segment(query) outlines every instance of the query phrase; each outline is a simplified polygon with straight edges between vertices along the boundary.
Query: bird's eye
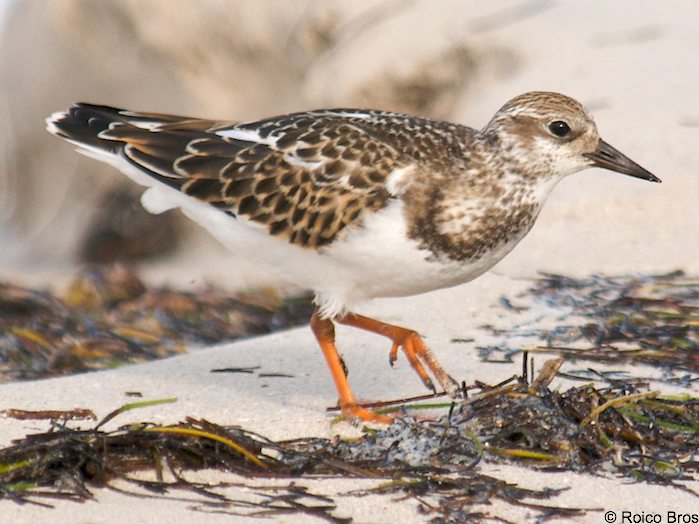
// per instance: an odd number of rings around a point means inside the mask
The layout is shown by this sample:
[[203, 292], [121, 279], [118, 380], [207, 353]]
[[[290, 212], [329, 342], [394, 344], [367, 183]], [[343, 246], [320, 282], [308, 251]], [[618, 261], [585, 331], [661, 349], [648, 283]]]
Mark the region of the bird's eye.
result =
[[571, 131], [569, 126], [566, 122], [559, 120], [551, 122], [548, 126], [549, 131], [554, 135], [558, 137], [564, 137], [568, 135]]

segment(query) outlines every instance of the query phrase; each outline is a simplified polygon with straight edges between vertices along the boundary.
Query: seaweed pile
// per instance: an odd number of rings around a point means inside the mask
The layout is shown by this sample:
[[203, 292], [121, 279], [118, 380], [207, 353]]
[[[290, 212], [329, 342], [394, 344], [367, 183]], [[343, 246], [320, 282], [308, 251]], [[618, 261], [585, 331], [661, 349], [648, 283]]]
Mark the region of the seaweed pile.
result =
[[[431, 522], [482, 521], [492, 517], [478, 507], [496, 500], [528, 508], [542, 519], [553, 516], [568, 517], [585, 514], [586, 508], [557, 507], [548, 500], [560, 492], [554, 489], [532, 490], [480, 473], [479, 462], [511, 463], [550, 471], [582, 471], [671, 486], [695, 494], [690, 485], [699, 481], [699, 398], [687, 396], [673, 397], [618, 384], [598, 389], [591, 384], [558, 392], [548, 388], [562, 361], [558, 359], [547, 362], [542, 373], [529, 384], [525, 377], [515, 377], [495, 386], [479, 384], [477, 392], [460, 404], [452, 404], [448, 414], [432, 420], [412, 417], [413, 408], [443, 407], [449, 403], [427, 406], [399, 405], [404, 416], [385, 429], [370, 431], [360, 439], [348, 441], [308, 438], [276, 442], [239, 427], [227, 427], [191, 418], [172, 426], [158, 426], [145, 422], [105, 432], [102, 427], [125, 409], [154, 404], [146, 401], [115, 411], [90, 429], [75, 429], [58, 422], [49, 432], [25, 437], [0, 452], [0, 495], [22, 503], [49, 504], [52, 499], [84, 500], [92, 497], [92, 490], [102, 486], [138, 496], [183, 496], [182, 492], [197, 496], [196, 509], [246, 515], [308, 514], [334, 522], [350, 522], [351, 516], [338, 515], [336, 502], [324, 493], [317, 493], [302, 483], [325, 478], [350, 477], [377, 481], [375, 487], [339, 496], [381, 493], [412, 499]], [[234, 481], [211, 484], [190, 478], [193, 471], [215, 469], [236, 474]]]
[[[657, 276], [572, 278], [546, 274], [515, 308], [506, 298], [502, 303], [518, 312], [531, 307], [526, 300], [541, 301], [557, 310], [561, 325], [544, 327], [526, 322], [498, 333], [506, 340], [502, 346], [480, 349], [484, 357], [522, 355], [522, 373], [494, 386], [479, 382], [465, 389], [466, 399], [456, 404], [425, 396], [365, 406], [402, 414], [390, 427], [368, 431], [362, 438], [349, 441], [307, 438], [276, 442], [243, 428], [226, 426], [192, 417], [169, 427], [146, 422], [107, 430], [123, 411], [175, 400], [137, 402], [112, 412], [99, 422], [89, 409], [77, 408], [69, 412], [4, 410], [0, 416], [51, 420], [50, 430], [29, 435], [0, 450], [0, 497], [20, 503], [50, 505], [55, 498], [80, 501], [92, 498], [95, 489], [105, 488], [140, 497], [166, 497], [190, 502], [196, 510], [251, 516], [309, 515], [333, 522], [350, 522], [352, 515], [342, 515], [336, 497], [381, 493], [413, 501], [426, 518], [433, 523], [499, 520], [487, 507], [495, 501], [522, 507], [541, 520], [552, 517], [572, 518], [597, 509], [556, 506], [556, 488], [530, 489], [482, 473], [481, 464], [505, 463], [546, 471], [574, 471], [672, 487], [699, 497], [699, 397], [692, 393], [699, 378], [699, 280], [677, 273]], [[87, 270], [61, 297], [6, 285], [0, 287], [0, 379], [30, 378], [146, 360], [182, 351], [185, 344], [222, 341], [307, 321], [311, 306], [309, 299], [265, 304], [247, 299], [232, 299], [210, 290], [195, 294], [146, 288], [131, 272], [118, 266], [109, 270]], [[665, 378], [686, 387], [686, 394], [668, 395], [650, 389], [645, 378], [607, 370], [559, 371], [564, 358], [599, 363], [638, 362], [661, 369]], [[365, 479], [374, 487], [329, 496], [317, 481], [341, 477]], [[558, 375], [585, 381], [562, 392], [548, 387]], [[535, 378], [530, 354], [553, 353], [560, 357], [547, 361]], [[226, 472], [207, 482], [205, 470]]]
[[181, 292], [166, 288], [147, 288], [134, 272], [122, 265], [93, 267], [83, 270], [61, 296], [7, 284], [0, 283], [0, 382], [33, 379], [114, 367], [133, 362], [146, 361], [185, 352], [187, 347], [235, 340], [243, 337], [262, 334], [307, 322], [312, 310], [311, 297], [282, 300], [272, 295], [234, 298], [214, 289], [206, 289], [197, 293]]

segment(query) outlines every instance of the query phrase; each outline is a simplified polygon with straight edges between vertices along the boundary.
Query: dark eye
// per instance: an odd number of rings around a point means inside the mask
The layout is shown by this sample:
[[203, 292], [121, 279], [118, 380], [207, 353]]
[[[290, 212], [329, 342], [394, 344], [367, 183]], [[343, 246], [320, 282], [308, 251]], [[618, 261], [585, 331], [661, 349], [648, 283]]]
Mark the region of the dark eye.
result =
[[550, 123], [548, 127], [549, 131], [554, 135], [558, 137], [564, 137], [568, 135], [571, 130], [568, 124], [563, 121], [558, 120]]

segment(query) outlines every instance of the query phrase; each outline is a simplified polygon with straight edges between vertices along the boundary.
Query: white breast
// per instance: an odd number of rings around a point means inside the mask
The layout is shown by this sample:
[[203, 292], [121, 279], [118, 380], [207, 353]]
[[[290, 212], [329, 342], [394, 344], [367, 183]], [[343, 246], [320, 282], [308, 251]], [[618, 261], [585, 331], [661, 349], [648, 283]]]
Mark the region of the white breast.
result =
[[421, 249], [416, 241], [408, 238], [400, 200], [394, 200], [385, 208], [367, 217], [363, 228], [353, 230], [341, 241], [325, 249], [322, 256], [332, 262], [333, 267], [343, 268], [344, 279], [328, 280], [315, 287], [320, 305], [329, 313], [352, 308], [354, 304], [373, 298], [414, 295], [467, 282], [487, 271], [513, 248], [516, 242], [506, 245], [476, 261], [457, 261], [436, 258], [429, 250]]

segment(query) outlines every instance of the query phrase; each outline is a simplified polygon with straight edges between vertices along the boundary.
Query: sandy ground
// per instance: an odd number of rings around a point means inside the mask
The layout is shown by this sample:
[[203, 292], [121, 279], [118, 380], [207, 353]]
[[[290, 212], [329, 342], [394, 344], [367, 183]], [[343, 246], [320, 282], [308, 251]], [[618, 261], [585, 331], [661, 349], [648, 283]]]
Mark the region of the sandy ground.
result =
[[[508, 366], [482, 363], [466, 345], [449, 342], [453, 337], [484, 336], [476, 327], [485, 323], [509, 321], [498, 305], [500, 295], [512, 296], [529, 285], [527, 278], [542, 270], [571, 274], [657, 272], [679, 269], [699, 273], [699, 215], [696, 204], [699, 193], [698, 103], [699, 69], [697, 65], [699, 3], [689, 1], [652, 2], [537, 2], [535, 13], [510, 19], [487, 14], [487, 8], [465, 1], [463, 19], [444, 23], [449, 30], [470, 31], [481, 45], [513, 48], [524, 64], [509, 77], [460, 108], [454, 120], [479, 126], [509, 97], [531, 89], [557, 90], [575, 96], [591, 107], [603, 138], [664, 180], [660, 186], [595, 169], [569, 178], [556, 189], [533, 232], [491, 273], [466, 286], [402, 300], [384, 300], [368, 304], [362, 312], [421, 331], [454, 377], [496, 382], [519, 371]], [[39, 409], [90, 408], [100, 417], [127, 401], [126, 391], [140, 391], [144, 398], [179, 397], [176, 403], [125, 414], [117, 423], [147, 419], [168, 424], [191, 414], [225, 424], [239, 424], [272, 438], [352, 434], [351, 428], [332, 426], [324, 408], [334, 402], [334, 388], [308, 328], [299, 329], [203, 350], [167, 360], [109, 371], [46, 381], [0, 385], [0, 408]], [[699, 514], [699, 501], [678, 490], [573, 474], [544, 474], [513, 467], [488, 467], [489, 473], [530, 486], [570, 487], [553, 503], [611, 511], [656, 512], [668, 523], [666, 510]], [[114, 492], [99, 490], [95, 501], [81, 505], [59, 502], [55, 511], [0, 502], [1, 521], [16, 523], [47, 521], [57, 522], [231, 522], [231, 517], [192, 512], [186, 503], [127, 498]], [[339, 327], [339, 339], [356, 393], [367, 400], [421, 394], [422, 388], [403, 359], [395, 369], [388, 370], [386, 341], [377, 337]], [[338, 497], [341, 515], [352, 516], [358, 522], [423, 522], [414, 502], [378, 497], [354, 498]], [[232, 259], [211, 255], [204, 270], [193, 256], [174, 272], [160, 266], [153, 276], [164, 281], [189, 283], [214, 282], [230, 267]], [[212, 368], [257, 365], [267, 372], [285, 371], [295, 376], [289, 379], [209, 373]], [[46, 430], [45, 423], [25, 423], [0, 419], [0, 445], [29, 432]], [[525, 511], [502, 504], [487, 508], [489, 513], [522, 522], [532, 517]], [[416, 15], [403, 20], [401, 31], [417, 31], [425, 18]], [[324, 482], [325, 489], [341, 492], [351, 489], [352, 482]], [[604, 522], [603, 512], [590, 512], [576, 522]], [[260, 277], [253, 273], [243, 283], [259, 283]]]

